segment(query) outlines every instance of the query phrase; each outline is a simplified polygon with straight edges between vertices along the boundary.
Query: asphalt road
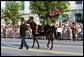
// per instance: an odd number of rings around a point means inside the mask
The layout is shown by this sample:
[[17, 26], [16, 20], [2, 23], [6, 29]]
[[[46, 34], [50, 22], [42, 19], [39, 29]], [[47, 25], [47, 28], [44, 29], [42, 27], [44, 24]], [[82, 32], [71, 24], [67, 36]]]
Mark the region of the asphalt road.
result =
[[53, 46], [54, 46], [52, 50], [51, 51], [48, 47], [47, 49], [47, 45], [45, 44], [47, 44], [47, 40], [40, 40], [39, 38], [40, 49], [37, 49], [37, 45], [36, 43], [34, 48], [31, 48], [32, 44], [32, 41], [34, 40], [30, 39], [26, 39], [27, 43], [29, 47], [29, 48], [27, 51], [25, 47], [22, 49], [17, 49], [20, 47], [21, 39], [16, 39], [12, 38], [14, 39], [9, 38], [7, 39], [1, 38], [1, 56], [83, 56], [83, 41], [76, 41], [72, 42], [74, 41], [65, 40], [61, 40], [57, 41], [59, 40], [54, 40], [54, 42]]

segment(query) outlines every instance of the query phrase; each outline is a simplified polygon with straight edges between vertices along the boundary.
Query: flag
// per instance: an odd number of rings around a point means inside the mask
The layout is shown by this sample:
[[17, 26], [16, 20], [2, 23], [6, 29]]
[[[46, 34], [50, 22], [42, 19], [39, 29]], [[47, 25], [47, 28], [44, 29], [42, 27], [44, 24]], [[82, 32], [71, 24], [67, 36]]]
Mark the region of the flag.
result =
[[60, 15], [61, 10], [60, 12], [60, 9], [56, 9], [58, 15], [59, 13]]
[[54, 15], [60, 14], [61, 10], [60, 12], [60, 9], [58, 9], [54, 8], [50, 13], [49, 15], [52, 16], [56, 16]]
[[52, 10], [49, 15], [51, 16], [55, 16], [57, 13], [56, 8]]

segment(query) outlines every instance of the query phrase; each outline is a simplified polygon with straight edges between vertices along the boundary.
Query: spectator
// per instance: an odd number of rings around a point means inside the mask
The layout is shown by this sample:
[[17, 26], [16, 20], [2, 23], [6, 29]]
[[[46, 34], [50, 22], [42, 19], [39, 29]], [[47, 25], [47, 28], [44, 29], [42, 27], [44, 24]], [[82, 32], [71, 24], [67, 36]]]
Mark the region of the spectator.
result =
[[62, 29], [61, 24], [57, 29], [58, 40], [59, 39], [61, 39], [62, 31]]
[[6, 38], [6, 27], [4, 25], [3, 32], [4, 38]]
[[27, 33], [28, 33], [30, 38], [32, 38], [32, 30], [29, 24], [27, 24], [28, 28]]
[[77, 30], [77, 28], [75, 22], [73, 22], [71, 27], [72, 31], [72, 35], [73, 41], [75, 41]]

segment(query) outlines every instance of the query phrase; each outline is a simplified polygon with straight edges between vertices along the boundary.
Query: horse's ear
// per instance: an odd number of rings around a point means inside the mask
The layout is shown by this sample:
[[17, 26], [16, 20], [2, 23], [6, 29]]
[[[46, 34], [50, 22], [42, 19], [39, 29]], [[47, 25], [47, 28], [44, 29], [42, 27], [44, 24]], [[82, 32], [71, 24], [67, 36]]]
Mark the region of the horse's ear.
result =
[[33, 20], [33, 17], [31, 16], [30, 15], [29, 20]]

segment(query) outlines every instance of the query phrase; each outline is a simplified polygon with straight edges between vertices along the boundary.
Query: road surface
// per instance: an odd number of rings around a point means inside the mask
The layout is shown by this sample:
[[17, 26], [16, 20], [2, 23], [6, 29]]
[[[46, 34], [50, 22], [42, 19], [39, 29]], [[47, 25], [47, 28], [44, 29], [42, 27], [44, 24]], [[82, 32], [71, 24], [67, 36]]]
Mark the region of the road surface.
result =
[[52, 50], [51, 51], [48, 47], [47, 49], [47, 45], [45, 44], [47, 44], [47, 40], [40, 40], [39, 38], [40, 49], [37, 49], [37, 45], [36, 43], [34, 48], [30, 48], [32, 47], [32, 41], [34, 40], [30, 39], [26, 39], [27, 43], [29, 47], [29, 48], [27, 51], [25, 47], [22, 49], [17, 49], [20, 47], [21, 39], [16, 39], [12, 38], [14, 39], [8, 38], [7, 39], [1, 38], [1, 56], [83, 56], [83, 41], [76, 41], [72, 42], [74, 41], [65, 40], [61, 40], [57, 41], [59, 40], [54, 40], [54, 42], [53, 46], [54, 46]]

